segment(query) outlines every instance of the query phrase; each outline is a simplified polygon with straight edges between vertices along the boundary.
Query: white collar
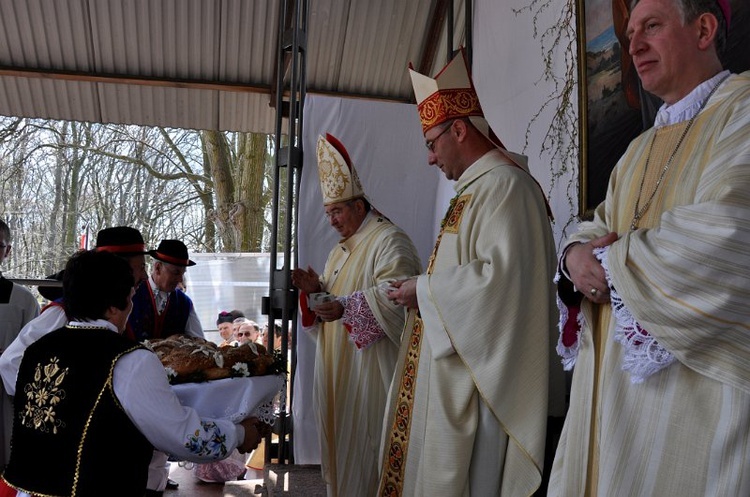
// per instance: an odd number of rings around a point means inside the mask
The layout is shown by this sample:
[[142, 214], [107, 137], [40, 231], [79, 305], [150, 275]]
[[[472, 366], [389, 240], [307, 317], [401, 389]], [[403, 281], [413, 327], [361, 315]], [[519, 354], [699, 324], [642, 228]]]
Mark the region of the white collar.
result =
[[659, 109], [655, 118], [654, 127], [658, 128], [679, 123], [693, 118], [700, 110], [704, 101], [718, 83], [730, 74], [728, 70], [724, 70], [713, 77], [705, 81], [692, 90], [690, 93], [677, 102], [671, 105], [664, 103]]
[[165, 296], [165, 297], [169, 295], [169, 292], [166, 292], [159, 289], [157, 285], [153, 279], [151, 275], [148, 276], [148, 281], [154, 295], [160, 295]]

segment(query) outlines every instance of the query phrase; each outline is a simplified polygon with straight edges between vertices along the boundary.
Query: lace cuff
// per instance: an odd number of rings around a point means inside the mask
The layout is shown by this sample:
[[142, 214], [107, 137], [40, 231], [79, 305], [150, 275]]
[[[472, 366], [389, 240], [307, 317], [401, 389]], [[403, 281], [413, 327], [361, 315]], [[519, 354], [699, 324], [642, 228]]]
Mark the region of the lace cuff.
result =
[[[583, 315], [580, 311], [580, 306], [566, 306], [557, 294], [556, 301], [559, 312], [559, 336], [556, 348], [557, 353], [561, 357], [564, 370], [569, 371], [573, 369], [579, 352], [579, 343], [581, 331], [583, 328]], [[554, 283], [557, 284], [561, 277], [561, 273], [557, 272], [554, 279]]]
[[608, 255], [609, 247], [595, 249], [594, 254], [603, 266], [610, 290], [610, 297], [615, 323], [615, 330], [614, 339], [623, 346], [622, 370], [630, 373], [632, 384], [642, 383], [645, 379], [668, 366], [675, 361], [675, 357], [652, 337], [635, 319], [613, 286], [611, 280], [608, 265]]
[[342, 321], [349, 334], [350, 341], [359, 349], [365, 349], [386, 336], [385, 332], [380, 326], [375, 317], [366, 300], [363, 292], [359, 291], [349, 296], [339, 297], [337, 300], [344, 306], [344, 313], [342, 317]]

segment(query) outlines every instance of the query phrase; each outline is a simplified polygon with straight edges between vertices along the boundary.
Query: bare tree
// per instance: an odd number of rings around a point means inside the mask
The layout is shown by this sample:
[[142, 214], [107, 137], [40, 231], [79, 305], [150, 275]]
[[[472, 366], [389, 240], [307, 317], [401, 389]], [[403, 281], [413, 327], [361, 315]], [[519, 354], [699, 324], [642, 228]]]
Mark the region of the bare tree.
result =
[[261, 252], [268, 242], [268, 204], [271, 197], [269, 178], [274, 148], [266, 134], [186, 130], [119, 125], [0, 118], [0, 194], [0, 217], [14, 219], [23, 240], [16, 253], [27, 258], [14, 263], [20, 275], [48, 274], [57, 270], [78, 246], [82, 236], [88, 235], [87, 243], [97, 231], [107, 226], [130, 225], [140, 229], [149, 246], [154, 246], [163, 238], [181, 238], [193, 251], [216, 252]]

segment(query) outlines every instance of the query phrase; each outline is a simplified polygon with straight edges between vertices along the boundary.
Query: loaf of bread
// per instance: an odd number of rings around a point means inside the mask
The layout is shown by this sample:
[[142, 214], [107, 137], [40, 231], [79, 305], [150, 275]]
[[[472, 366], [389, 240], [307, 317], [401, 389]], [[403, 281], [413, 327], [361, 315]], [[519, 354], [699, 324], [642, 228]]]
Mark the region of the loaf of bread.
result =
[[208, 381], [233, 377], [245, 377], [279, 373], [278, 361], [273, 354], [269, 354], [263, 344], [249, 343], [231, 347], [219, 347], [214, 343], [201, 338], [182, 335], [173, 335], [164, 339], [153, 339], [143, 343], [154, 352], [165, 367], [171, 384]]

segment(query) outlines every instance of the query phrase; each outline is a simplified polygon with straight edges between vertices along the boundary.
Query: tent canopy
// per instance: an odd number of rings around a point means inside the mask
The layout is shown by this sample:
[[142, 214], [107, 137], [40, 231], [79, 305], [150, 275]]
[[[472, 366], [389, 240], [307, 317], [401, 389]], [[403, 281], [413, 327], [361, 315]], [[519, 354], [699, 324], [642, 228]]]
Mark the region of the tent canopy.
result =
[[[293, 12], [293, 0], [13, 0], [0, 0], [0, 115], [38, 118], [233, 131], [274, 132], [276, 79], [279, 71], [288, 77], [288, 60], [278, 64], [279, 20], [283, 12]], [[378, 0], [319, 0], [309, 2], [306, 67], [308, 93], [408, 102], [413, 98], [406, 68], [409, 62], [428, 74], [447, 60], [446, 23], [453, 25], [454, 47], [463, 42], [464, 1], [455, 2], [454, 15], [447, 11], [453, 0]]]

